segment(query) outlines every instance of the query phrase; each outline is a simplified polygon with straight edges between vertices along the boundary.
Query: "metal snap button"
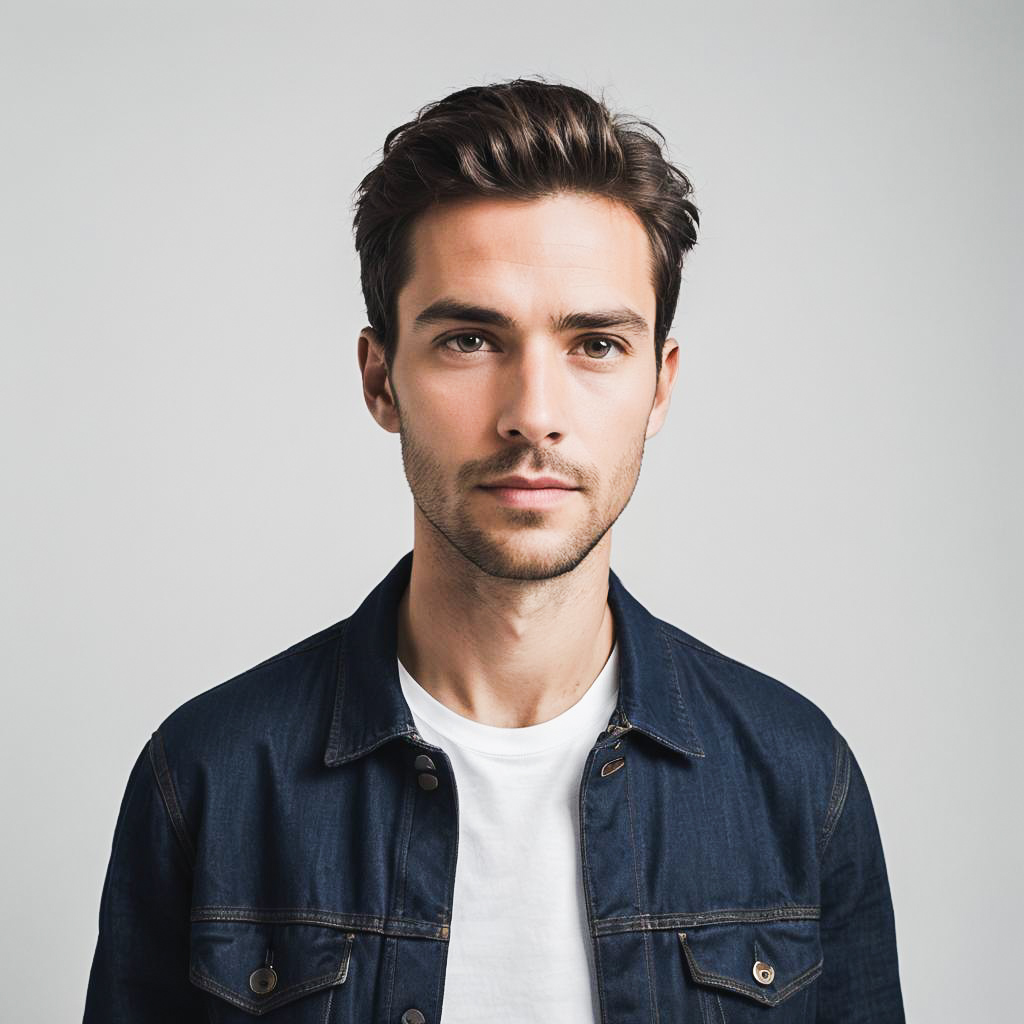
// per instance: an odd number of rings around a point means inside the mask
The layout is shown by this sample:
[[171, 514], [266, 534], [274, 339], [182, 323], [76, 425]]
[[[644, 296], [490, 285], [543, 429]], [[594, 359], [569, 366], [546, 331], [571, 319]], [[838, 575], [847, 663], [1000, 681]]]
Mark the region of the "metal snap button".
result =
[[756, 961], [753, 966], [753, 976], [760, 984], [767, 985], [771, 984], [774, 978], [775, 973], [774, 968], [770, 965], [760, 961]]
[[401, 1024], [425, 1024], [425, 1018], [421, 1011], [415, 1008], [412, 1008], [405, 1011], [401, 1018]]
[[624, 757], [619, 757], [605, 763], [600, 770], [601, 777], [606, 777], [619, 769], [624, 765], [625, 761]]
[[278, 977], [275, 970], [271, 967], [262, 967], [250, 973], [249, 980], [249, 987], [254, 993], [262, 995], [270, 993], [277, 985]]
[[424, 772], [419, 774], [418, 778], [418, 782], [421, 788], [428, 791], [435, 790], [438, 786], [438, 777], [429, 773]]
[[433, 761], [428, 755], [421, 754], [416, 757], [414, 762], [414, 766], [417, 771], [421, 771], [429, 769], [434, 769], [435, 765]]

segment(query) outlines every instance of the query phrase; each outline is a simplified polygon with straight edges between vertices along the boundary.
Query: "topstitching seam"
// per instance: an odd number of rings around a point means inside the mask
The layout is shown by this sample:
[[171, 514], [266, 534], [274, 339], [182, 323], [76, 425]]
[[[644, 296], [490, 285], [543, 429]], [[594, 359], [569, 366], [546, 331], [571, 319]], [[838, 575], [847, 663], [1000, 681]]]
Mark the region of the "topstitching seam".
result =
[[849, 787], [850, 775], [849, 748], [843, 736], [836, 730], [835, 735], [835, 768], [829, 805], [818, 841], [818, 850], [819, 862], [823, 857], [844, 808]]
[[158, 729], [153, 732], [149, 744], [149, 758], [164, 805], [170, 819], [174, 833], [185, 855], [190, 869], [194, 871], [196, 860], [196, 852], [187, 828], [174, 786], [166, 756], [162, 735]]

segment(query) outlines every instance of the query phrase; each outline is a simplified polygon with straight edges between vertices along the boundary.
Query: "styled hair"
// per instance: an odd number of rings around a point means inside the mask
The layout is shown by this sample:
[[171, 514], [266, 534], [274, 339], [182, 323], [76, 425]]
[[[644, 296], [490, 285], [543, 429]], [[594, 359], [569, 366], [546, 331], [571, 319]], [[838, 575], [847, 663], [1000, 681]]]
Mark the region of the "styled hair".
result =
[[642, 221], [650, 242], [652, 281], [656, 294], [654, 337], [657, 371], [660, 375], [662, 349], [676, 310], [684, 255], [695, 245], [700, 213], [690, 198], [693, 190], [690, 180], [663, 155], [664, 135], [649, 122], [609, 110], [604, 102], [573, 86], [548, 82], [538, 77], [464, 88], [421, 108], [414, 119], [391, 130], [385, 138], [382, 160], [361, 180], [355, 194], [354, 232], [369, 323], [382, 342], [387, 368], [391, 370], [397, 342], [397, 295], [411, 275], [410, 231], [415, 218], [436, 203], [468, 197], [538, 198], [565, 192], [580, 192], [619, 201]]

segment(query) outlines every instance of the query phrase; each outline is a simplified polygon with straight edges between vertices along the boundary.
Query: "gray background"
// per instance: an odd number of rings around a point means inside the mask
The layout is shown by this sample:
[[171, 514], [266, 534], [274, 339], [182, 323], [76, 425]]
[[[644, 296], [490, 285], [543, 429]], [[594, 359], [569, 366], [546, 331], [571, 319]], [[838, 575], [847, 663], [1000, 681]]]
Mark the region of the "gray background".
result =
[[667, 426], [649, 444], [638, 490], [616, 528], [612, 566], [647, 607], [728, 654], [781, 679], [818, 703], [850, 741], [870, 784], [890, 869], [908, 1019], [935, 1022], [1008, 1020], [1021, 959], [1020, 696], [1010, 634], [1020, 623], [1021, 310], [1010, 289], [1021, 280], [1022, 8], [1008, 3], [626, 4], [611, 10], [580, 3], [362, 5], [245, 2], [60, 4], [30, 0], [4, 6], [0, 36], [3, 178], [0, 194], [3, 462], [3, 755], [4, 1018], [25, 1023], [80, 1019], [113, 826], [129, 768], [154, 727], [180, 703], [346, 615], [411, 545], [411, 505], [395, 437], [377, 427], [362, 404], [355, 340], [365, 320], [350, 229], [350, 192], [378, 157], [385, 132], [452, 88], [533, 73], [585, 87], [658, 125], [695, 183], [704, 229], [686, 270], [675, 327], [683, 361]]

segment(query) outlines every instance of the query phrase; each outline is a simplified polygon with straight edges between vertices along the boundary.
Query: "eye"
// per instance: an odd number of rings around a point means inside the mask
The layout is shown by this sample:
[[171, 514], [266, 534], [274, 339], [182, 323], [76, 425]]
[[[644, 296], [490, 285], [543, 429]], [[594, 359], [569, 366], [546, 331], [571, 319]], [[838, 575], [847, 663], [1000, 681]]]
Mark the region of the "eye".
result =
[[597, 359], [604, 359], [613, 348], [617, 348], [624, 353], [624, 346], [617, 341], [611, 338], [597, 336], [585, 339], [581, 344], [584, 346], [595, 343], [606, 347], [590, 353]]
[[[464, 339], [473, 339], [481, 343], [487, 341], [482, 336], [474, 332], [464, 332], [459, 334], [451, 335], [443, 339], [440, 343], [441, 347], [457, 354], [472, 354], [481, 350], [479, 347], [464, 348], [461, 344]], [[460, 343], [457, 348], [451, 348], [448, 343], [454, 341]]]

